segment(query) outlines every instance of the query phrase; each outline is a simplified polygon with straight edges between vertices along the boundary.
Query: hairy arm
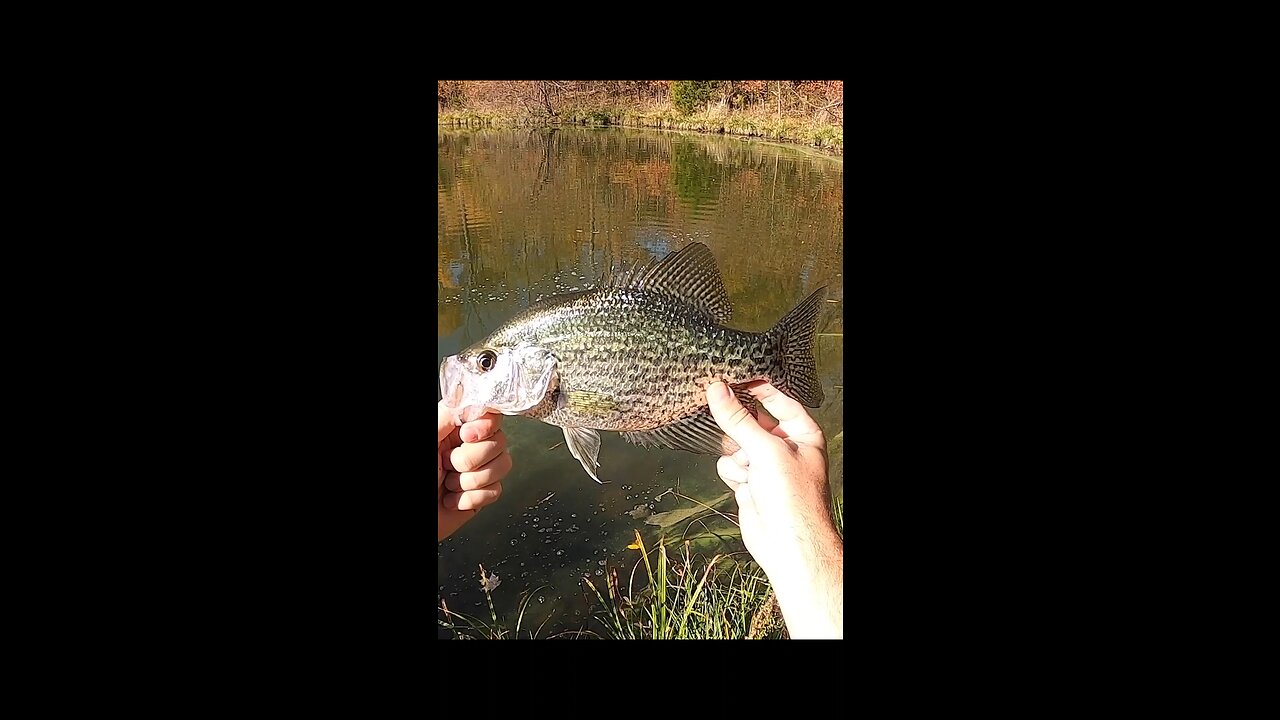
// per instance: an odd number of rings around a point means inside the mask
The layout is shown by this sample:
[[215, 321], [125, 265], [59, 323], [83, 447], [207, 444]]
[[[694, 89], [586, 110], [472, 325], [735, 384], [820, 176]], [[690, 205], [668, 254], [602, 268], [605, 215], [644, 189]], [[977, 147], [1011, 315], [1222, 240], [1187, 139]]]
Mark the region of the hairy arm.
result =
[[720, 476], [736, 495], [744, 543], [770, 579], [792, 638], [841, 638], [843, 634], [843, 543], [832, 520], [824, 433], [800, 404], [766, 383], [748, 389], [773, 417], [753, 418], [722, 383], [711, 383], [707, 392], [711, 411], [719, 426], [743, 448], [733, 455], [720, 457], [717, 467]]
[[772, 571], [767, 571], [777, 596], [779, 605], [792, 638], [843, 638], [843, 542], [828, 520], [826, 526], [812, 527], [812, 533], [805, 533], [806, 537], [797, 538], [794, 561], [775, 563]]

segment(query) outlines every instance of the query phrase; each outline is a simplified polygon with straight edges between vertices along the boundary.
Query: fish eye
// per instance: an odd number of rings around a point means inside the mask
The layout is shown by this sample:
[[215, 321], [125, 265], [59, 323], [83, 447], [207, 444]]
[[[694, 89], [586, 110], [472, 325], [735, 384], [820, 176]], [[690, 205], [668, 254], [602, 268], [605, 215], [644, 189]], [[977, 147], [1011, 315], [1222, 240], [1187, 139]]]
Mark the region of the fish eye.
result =
[[490, 350], [485, 350], [479, 354], [478, 359], [479, 365], [482, 370], [487, 372], [492, 369], [496, 361], [496, 354]]

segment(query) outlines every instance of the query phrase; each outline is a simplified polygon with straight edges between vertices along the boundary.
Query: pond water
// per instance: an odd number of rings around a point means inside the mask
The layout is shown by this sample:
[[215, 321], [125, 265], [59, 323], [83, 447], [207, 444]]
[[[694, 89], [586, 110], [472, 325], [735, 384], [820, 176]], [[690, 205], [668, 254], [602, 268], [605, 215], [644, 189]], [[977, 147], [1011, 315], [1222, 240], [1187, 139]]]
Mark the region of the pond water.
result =
[[[732, 328], [766, 331], [818, 287], [829, 286], [818, 329], [815, 358], [826, 401], [811, 412], [830, 440], [843, 433], [843, 160], [800, 148], [719, 136], [633, 129], [540, 128], [459, 130], [441, 128], [438, 133], [438, 352], [431, 378], [439, 395], [438, 370], [442, 359], [485, 337], [506, 319], [544, 297], [588, 288], [612, 266], [628, 267], [650, 258], [660, 258], [695, 241], [708, 244], [718, 263], [733, 309]], [[498, 575], [501, 583], [492, 593], [496, 612], [513, 623], [521, 598], [530, 597], [522, 628], [543, 628], [538, 637], [584, 628], [593, 596], [581, 577], [603, 580], [608, 567], [618, 567], [624, 587], [640, 554], [627, 548], [638, 529], [649, 547], [662, 538], [691, 538], [696, 553], [742, 552], [733, 524], [706, 512], [665, 527], [647, 523], [655, 513], [698, 507], [687, 497], [708, 503], [726, 494], [711, 456], [633, 446], [614, 433], [602, 432], [598, 474], [607, 484], [594, 483], [564, 445], [562, 429], [529, 418], [507, 417], [503, 422], [514, 464], [500, 499], [438, 547], [438, 595], [452, 610], [490, 620], [476, 566]], [[842, 441], [830, 453], [832, 492], [843, 496]], [[735, 514], [737, 505], [730, 498], [717, 509]]]

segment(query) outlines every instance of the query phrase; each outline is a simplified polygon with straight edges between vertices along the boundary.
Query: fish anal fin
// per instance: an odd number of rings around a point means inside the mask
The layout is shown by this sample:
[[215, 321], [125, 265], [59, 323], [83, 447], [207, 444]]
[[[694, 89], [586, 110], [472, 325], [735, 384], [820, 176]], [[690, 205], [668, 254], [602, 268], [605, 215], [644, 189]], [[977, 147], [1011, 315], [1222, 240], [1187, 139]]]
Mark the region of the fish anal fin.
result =
[[744, 407], [753, 417], [758, 418], [758, 411], [757, 402], [754, 396], [745, 388], [731, 386], [735, 395], [739, 401]]
[[600, 436], [596, 430], [588, 428], [577, 428], [563, 427], [563, 431], [567, 446], [574, 458], [578, 459], [588, 474], [599, 484], [603, 484], [596, 474], [594, 468], [599, 467], [598, 456], [600, 445]]
[[643, 264], [635, 267], [612, 283], [614, 287], [643, 289], [663, 292], [679, 299], [705, 313], [714, 321], [722, 324], [731, 321], [732, 308], [714, 257], [708, 247], [701, 243], [693, 243], [654, 264]]
[[[667, 425], [647, 431], [621, 433], [626, 441], [645, 447], [663, 447], [707, 455], [731, 455], [739, 450], [740, 446], [723, 432], [710, 413], [709, 408], [703, 407], [697, 413]], [[757, 416], [758, 412], [754, 398], [744, 390], [736, 389], [735, 394], [753, 416]]]

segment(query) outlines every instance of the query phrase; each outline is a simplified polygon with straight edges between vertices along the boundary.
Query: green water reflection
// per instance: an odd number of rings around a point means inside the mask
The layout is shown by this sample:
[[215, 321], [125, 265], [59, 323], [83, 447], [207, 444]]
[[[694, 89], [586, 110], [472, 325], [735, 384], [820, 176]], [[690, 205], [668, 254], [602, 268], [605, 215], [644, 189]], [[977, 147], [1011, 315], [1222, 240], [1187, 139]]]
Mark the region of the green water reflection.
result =
[[[438, 355], [431, 381], [438, 386], [438, 361], [483, 337], [514, 313], [543, 297], [582, 288], [598, 279], [609, 265], [627, 265], [667, 254], [696, 240], [708, 245], [716, 257], [735, 311], [731, 326], [754, 331], [766, 330], [817, 287], [830, 287], [818, 330], [817, 363], [826, 401], [812, 413], [830, 438], [843, 431], [843, 161], [787, 147], [723, 137], [628, 129], [531, 128], [438, 131]], [[438, 548], [438, 594], [453, 610], [489, 617], [477, 576], [478, 563], [502, 579], [493, 597], [498, 614], [513, 617], [522, 593], [534, 592], [525, 623], [547, 621], [541, 635], [582, 627], [589, 606], [580, 578], [619, 564], [624, 578], [639, 556], [627, 548], [638, 528], [650, 544], [661, 531], [643, 516], [693, 505], [666, 492], [668, 488], [706, 501], [725, 493], [712, 457], [631, 446], [614, 433], [602, 433], [599, 474], [605, 485], [593, 483], [563, 445], [561, 429], [533, 420], [512, 416], [503, 421], [516, 467], [504, 483], [504, 496]], [[723, 535], [733, 527], [716, 518], [677, 525], [667, 535]], [[707, 553], [740, 550], [733, 536], [721, 541], [713, 536], [704, 542]], [[843, 494], [843, 457], [831, 459], [833, 490]]]

